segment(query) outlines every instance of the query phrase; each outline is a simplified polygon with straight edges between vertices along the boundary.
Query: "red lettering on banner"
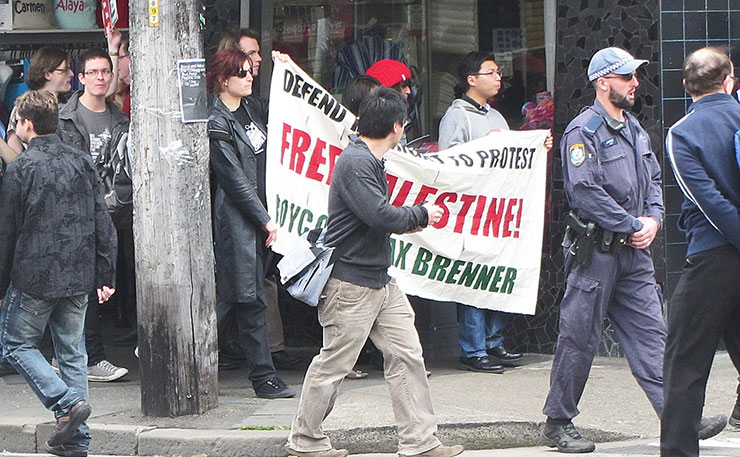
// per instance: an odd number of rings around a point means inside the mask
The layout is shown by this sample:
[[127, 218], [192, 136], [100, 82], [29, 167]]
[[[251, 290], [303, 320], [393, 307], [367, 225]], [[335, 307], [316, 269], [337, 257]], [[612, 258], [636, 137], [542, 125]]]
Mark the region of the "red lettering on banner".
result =
[[281, 164], [284, 164], [285, 153], [290, 146], [288, 139], [288, 134], [289, 136], [292, 130], [292, 127], [286, 123], [283, 123], [282, 143], [281, 146]]
[[512, 232], [510, 229], [510, 225], [514, 218], [513, 208], [517, 206], [518, 200], [516, 199], [510, 199], [508, 202], [506, 212], [504, 217], [503, 230], [503, 236], [504, 238], [512, 236]]
[[388, 183], [389, 195], [392, 195], [396, 184], [398, 180], [398, 178], [397, 177], [390, 174], [386, 173], [386, 179]]
[[422, 185], [420, 190], [414, 202], [414, 205], [417, 205], [421, 203], [424, 203], [429, 195], [433, 195], [437, 193], [438, 189], [428, 186]]
[[506, 199], [500, 199], [499, 203], [497, 208], [497, 198], [492, 198], [487, 215], [484, 221], [483, 230], [483, 235], [488, 237], [491, 232], [493, 237], [499, 237], [499, 230], [506, 203]]
[[318, 167], [326, 163], [326, 159], [322, 154], [327, 143], [320, 139], [317, 139], [316, 145], [310, 159], [308, 168], [306, 174], [306, 178], [313, 179], [319, 181], [323, 180], [323, 175], [318, 172]]
[[311, 145], [311, 136], [307, 133], [294, 127], [292, 141], [290, 165], [290, 169], [301, 175], [305, 161], [305, 153]]
[[519, 199], [518, 202], [518, 209], [516, 217], [516, 229], [514, 232], [514, 238], [519, 238], [519, 231], [521, 227], [522, 210], [523, 204], [523, 199]]
[[457, 194], [452, 192], [444, 192], [436, 199], [435, 204], [440, 207], [444, 211], [440, 219], [437, 223], [433, 224], [433, 227], [438, 229], [442, 228], [446, 226], [448, 222], [450, 214], [450, 211], [446, 204], [446, 199], [451, 203], [457, 202]]
[[414, 182], [406, 180], [402, 184], [396, 197], [392, 203], [393, 206], [397, 206], [399, 207], [403, 205], [412, 187], [413, 183]]
[[[314, 138], [308, 133], [283, 122], [280, 157], [280, 164], [286, 166], [297, 174], [302, 175], [309, 179], [330, 184], [334, 167], [338, 157], [342, 153], [342, 148], [330, 144], [319, 138]], [[285, 155], [289, 152], [289, 160]]]
[[477, 196], [471, 195], [463, 194], [460, 199], [463, 203], [462, 207], [459, 211], [457, 215], [457, 220], [454, 229], [454, 233], [462, 233], [463, 228], [466, 216], [468, 212], [470, 207], [475, 200]]
[[486, 203], [487, 198], [482, 195], [478, 196], [478, 200], [474, 214], [472, 222], [471, 233], [473, 235], [477, 235], [480, 227], [481, 219], [483, 217], [483, 213], [485, 209]]
[[327, 184], [331, 184], [332, 176], [336, 161], [342, 151], [342, 148], [333, 145], [329, 145], [329, 171], [327, 180]]

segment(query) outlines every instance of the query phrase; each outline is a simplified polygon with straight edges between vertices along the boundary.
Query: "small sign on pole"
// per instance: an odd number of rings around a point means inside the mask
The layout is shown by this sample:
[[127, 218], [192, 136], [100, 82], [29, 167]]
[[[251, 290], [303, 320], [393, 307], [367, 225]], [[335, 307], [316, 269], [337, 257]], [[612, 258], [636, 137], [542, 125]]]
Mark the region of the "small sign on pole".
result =
[[149, 0], [148, 7], [149, 27], [159, 27], [159, 0]]
[[208, 112], [207, 97], [205, 77], [205, 59], [177, 60], [178, 85], [180, 105], [182, 116], [182, 123], [207, 122], [208, 118]]

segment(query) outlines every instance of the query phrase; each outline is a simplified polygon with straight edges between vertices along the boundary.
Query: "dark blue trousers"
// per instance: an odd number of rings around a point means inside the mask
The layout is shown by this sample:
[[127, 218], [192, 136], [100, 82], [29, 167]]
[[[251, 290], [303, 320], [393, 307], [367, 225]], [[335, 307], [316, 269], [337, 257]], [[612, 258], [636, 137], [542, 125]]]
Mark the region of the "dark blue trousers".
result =
[[633, 375], [646, 394], [658, 416], [662, 414], [663, 400], [662, 376], [666, 329], [662, 313], [662, 300], [654, 278], [654, 268], [649, 250], [641, 250], [625, 247], [617, 253], [602, 253], [594, 249], [589, 266], [578, 265], [565, 246], [566, 266], [566, 290], [560, 306], [559, 335], [550, 378], [550, 389], [543, 412], [551, 419], [571, 419], [580, 413], [577, 407], [580, 400], [601, 340], [604, 319], [608, 317], [615, 329], [618, 340], [625, 353]]

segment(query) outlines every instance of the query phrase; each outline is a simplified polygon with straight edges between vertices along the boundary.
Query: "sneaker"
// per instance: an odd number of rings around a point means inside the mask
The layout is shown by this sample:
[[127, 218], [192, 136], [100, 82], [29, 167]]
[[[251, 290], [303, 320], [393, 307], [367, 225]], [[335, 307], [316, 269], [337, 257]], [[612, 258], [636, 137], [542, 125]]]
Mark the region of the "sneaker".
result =
[[398, 453], [399, 457], [452, 457], [460, 454], [464, 451], [464, 447], [462, 445], [458, 445], [448, 446], [441, 445], [428, 451], [418, 454], [410, 455]]
[[50, 364], [53, 370], [58, 374], [60, 373], [60, 372], [57, 359], [54, 357], [53, 357]]
[[293, 449], [286, 445], [286, 449], [289, 455], [293, 457], [346, 457], [349, 455], [349, 451], [345, 449], [332, 449], [319, 451], [307, 452], [297, 451]]
[[53, 448], [65, 444], [73, 437], [76, 432], [78, 427], [91, 415], [91, 407], [88, 402], [84, 400], [80, 400], [72, 406], [67, 415], [59, 417], [55, 426], [50, 435], [46, 444]]
[[67, 449], [64, 445], [54, 446], [50, 446], [48, 442], [44, 443], [44, 448], [47, 453], [63, 457], [88, 457], [88, 450], [75, 450]]
[[699, 424], [698, 437], [699, 440], [703, 440], [708, 439], [720, 433], [725, 427], [727, 423], [727, 418], [723, 414], [711, 417], [702, 417]]
[[274, 377], [254, 387], [254, 390], [258, 398], [274, 399], [279, 398], [290, 398], [295, 396], [296, 392], [288, 386], [278, 377]]
[[128, 369], [121, 367], [117, 367], [106, 360], [102, 360], [96, 364], [88, 367], [87, 369], [89, 382], [108, 382], [117, 380], [128, 374]]
[[548, 420], [545, 424], [542, 434], [546, 441], [549, 447], [557, 447], [558, 451], [562, 453], [589, 453], [595, 451], [595, 443], [582, 437], [570, 420], [565, 424], [558, 424], [552, 423]]

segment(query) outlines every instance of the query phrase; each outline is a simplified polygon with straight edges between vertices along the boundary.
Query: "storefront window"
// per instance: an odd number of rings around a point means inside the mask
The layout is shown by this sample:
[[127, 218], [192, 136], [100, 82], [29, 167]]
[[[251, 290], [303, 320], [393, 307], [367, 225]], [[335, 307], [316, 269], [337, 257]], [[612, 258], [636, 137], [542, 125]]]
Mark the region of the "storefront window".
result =
[[395, 1], [391, 0], [350, 1], [344, 0], [274, 0], [270, 2], [263, 2], [263, 8], [270, 8], [272, 15], [272, 48], [286, 53], [315, 79], [340, 99], [347, 82], [357, 75], [362, 74], [376, 61], [386, 58], [398, 60], [407, 64], [412, 71], [416, 85], [413, 95], [413, 113], [416, 136], [424, 131], [423, 96], [421, 89], [425, 84], [427, 61], [424, 25], [424, 6], [422, 0]]
[[391, 58], [406, 63], [413, 72], [415, 83], [412, 114], [414, 128], [409, 134], [410, 139], [426, 134], [435, 140], [440, 119], [453, 100], [457, 65], [462, 56], [471, 51], [480, 50], [493, 52], [504, 76], [502, 91], [490, 104], [503, 113], [512, 128], [549, 128], [552, 123], [552, 79], [554, 60], [554, 47], [545, 45], [554, 43], [554, 0], [323, 0], [267, 0], [260, 3], [263, 33], [268, 31], [272, 48], [288, 53], [305, 70], [340, 99], [348, 81], [382, 58]]

